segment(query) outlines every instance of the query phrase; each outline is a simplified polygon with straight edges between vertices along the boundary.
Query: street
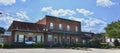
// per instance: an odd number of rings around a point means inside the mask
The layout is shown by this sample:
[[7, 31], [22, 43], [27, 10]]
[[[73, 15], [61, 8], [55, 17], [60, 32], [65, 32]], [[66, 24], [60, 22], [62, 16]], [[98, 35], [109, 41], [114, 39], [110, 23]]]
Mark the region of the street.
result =
[[119, 53], [120, 51], [120, 49], [98, 49], [90, 48], [90, 50], [85, 51], [87, 50], [81, 50], [69, 49], [65, 49], [51, 48], [29, 48], [25, 49], [24, 47], [24, 49], [20, 48], [18, 49], [0, 49], [0, 53]]

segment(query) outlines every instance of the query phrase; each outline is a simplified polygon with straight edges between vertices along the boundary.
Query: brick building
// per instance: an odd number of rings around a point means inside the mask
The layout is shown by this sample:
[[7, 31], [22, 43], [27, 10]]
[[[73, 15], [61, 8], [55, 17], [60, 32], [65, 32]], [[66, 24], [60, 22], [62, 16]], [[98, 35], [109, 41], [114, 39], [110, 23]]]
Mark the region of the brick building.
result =
[[23, 44], [34, 43], [39, 42], [43, 43], [47, 45], [53, 45], [58, 44], [58, 43], [62, 45], [67, 44], [69, 45], [74, 43], [81, 42], [82, 42], [81, 33], [81, 23], [77, 21], [65, 19], [52, 16], [50, 16], [46, 15], [44, 19], [43, 17], [43, 19], [38, 21], [35, 23], [22, 22], [18, 21], [13, 21], [13, 22], [9, 28], [9, 29], [7, 30], [11, 32], [11, 36], [8, 37], [9, 41], [5, 41], [7, 44], [7, 42], [12, 43]]

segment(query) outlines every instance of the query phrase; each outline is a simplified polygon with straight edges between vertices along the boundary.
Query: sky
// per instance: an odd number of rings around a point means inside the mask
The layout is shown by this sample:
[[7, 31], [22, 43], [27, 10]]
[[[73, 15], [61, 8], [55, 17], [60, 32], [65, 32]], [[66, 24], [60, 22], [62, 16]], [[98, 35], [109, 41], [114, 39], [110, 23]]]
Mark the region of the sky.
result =
[[81, 28], [83, 32], [88, 32], [101, 33], [105, 32], [104, 28], [109, 24], [112, 22], [116, 21], [120, 19], [120, 0], [0, 0], [0, 13], [3, 13], [1, 14], [0, 15], [0, 27], [4, 27], [6, 30], [10, 26], [13, 21], [14, 20], [26, 22], [30, 22], [34, 23], [41, 19], [45, 17], [45, 15], [49, 15], [71, 20], [80, 21], [81, 23]]

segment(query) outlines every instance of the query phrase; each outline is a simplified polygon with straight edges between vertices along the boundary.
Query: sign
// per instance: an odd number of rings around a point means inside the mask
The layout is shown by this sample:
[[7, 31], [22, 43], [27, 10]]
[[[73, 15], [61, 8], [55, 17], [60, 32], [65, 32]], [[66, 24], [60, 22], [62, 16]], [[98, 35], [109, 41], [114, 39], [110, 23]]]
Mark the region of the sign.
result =
[[28, 41], [30, 42], [25, 42], [25, 44], [32, 44], [36, 42]]
[[8, 32], [8, 31], [4, 33], [4, 36], [11, 36], [11, 32]]

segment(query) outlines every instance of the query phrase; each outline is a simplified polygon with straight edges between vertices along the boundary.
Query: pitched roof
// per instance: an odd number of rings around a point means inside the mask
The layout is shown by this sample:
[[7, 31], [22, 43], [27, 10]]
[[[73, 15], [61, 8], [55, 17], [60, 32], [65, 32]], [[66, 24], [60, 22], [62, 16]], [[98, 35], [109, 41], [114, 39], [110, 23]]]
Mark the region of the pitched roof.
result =
[[8, 31], [16, 30], [23, 31], [29, 31], [38, 32], [43, 31], [43, 30], [45, 27], [45, 25], [41, 24], [34, 23], [24, 22], [17, 21], [13, 21], [13, 22], [9, 28]]

